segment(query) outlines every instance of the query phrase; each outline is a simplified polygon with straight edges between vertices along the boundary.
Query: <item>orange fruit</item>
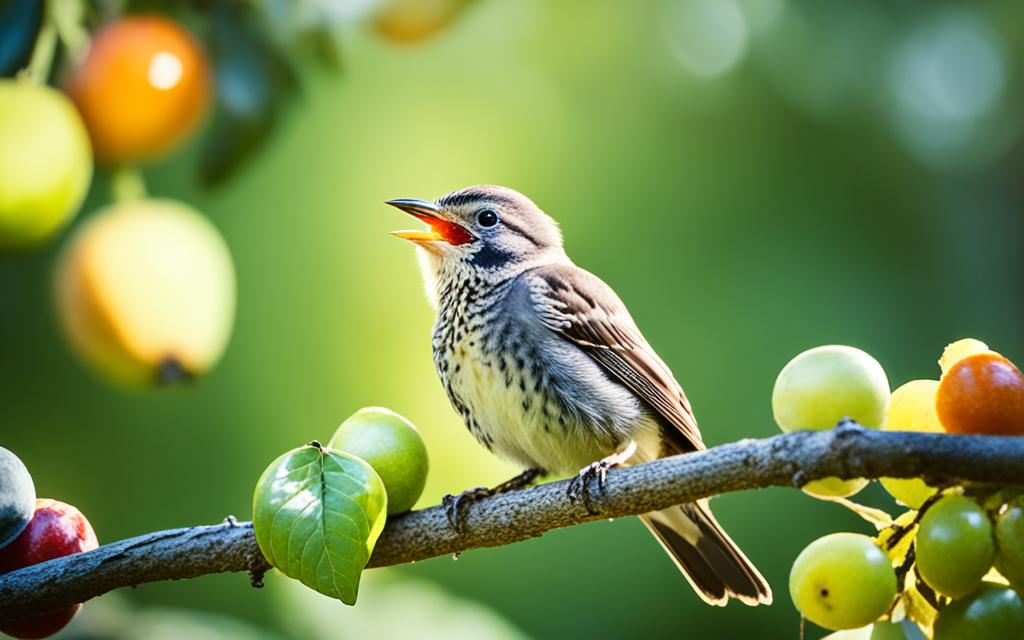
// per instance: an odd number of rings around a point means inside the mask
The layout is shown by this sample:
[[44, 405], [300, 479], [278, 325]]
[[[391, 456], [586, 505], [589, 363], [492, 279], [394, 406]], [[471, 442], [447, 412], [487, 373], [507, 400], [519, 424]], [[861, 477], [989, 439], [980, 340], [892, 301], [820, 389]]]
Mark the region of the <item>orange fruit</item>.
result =
[[1024, 435], [1024, 374], [1008, 359], [995, 353], [985, 352], [963, 358], [950, 368], [942, 377], [936, 397], [936, 409], [940, 420], [946, 432], [994, 435]]
[[95, 34], [84, 60], [72, 72], [64, 88], [78, 108], [89, 131], [97, 159], [108, 165], [145, 161], [163, 154], [188, 137], [200, 124], [207, 110], [211, 95], [211, 73], [206, 55], [198, 41], [175, 23], [159, 16], [125, 16]]

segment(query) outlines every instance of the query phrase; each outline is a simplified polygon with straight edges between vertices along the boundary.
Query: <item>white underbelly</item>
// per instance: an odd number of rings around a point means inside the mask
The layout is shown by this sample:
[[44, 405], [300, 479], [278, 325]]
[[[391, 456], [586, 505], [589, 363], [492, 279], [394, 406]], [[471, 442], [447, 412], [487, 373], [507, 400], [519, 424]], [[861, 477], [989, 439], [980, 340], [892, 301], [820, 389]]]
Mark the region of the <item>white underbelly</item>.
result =
[[[622, 388], [605, 389], [602, 384], [602, 392], [592, 394], [586, 412], [570, 411], [550, 392], [538, 391], [535, 378], [528, 367], [521, 371], [510, 359], [503, 370], [495, 358], [488, 358], [478, 351], [461, 349], [455, 361], [459, 364], [450, 381], [454, 392], [468, 408], [473, 422], [470, 427], [476, 437], [496, 454], [525, 468], [540, 468], [555, 474], [571, 474], [593, 462], [611, 454], [628, 439], [636, 439], [641, 446], [638, 455], [646, 459], [657, 457], [658, 424], [629, 399], [613, 396], [628, 393]], [[599, 416], [604, 413], [618, 412], [617, 421], [607, 419], [595, 420], [595, 413]], [[598, 366], [588, 359], [584, 366]]]

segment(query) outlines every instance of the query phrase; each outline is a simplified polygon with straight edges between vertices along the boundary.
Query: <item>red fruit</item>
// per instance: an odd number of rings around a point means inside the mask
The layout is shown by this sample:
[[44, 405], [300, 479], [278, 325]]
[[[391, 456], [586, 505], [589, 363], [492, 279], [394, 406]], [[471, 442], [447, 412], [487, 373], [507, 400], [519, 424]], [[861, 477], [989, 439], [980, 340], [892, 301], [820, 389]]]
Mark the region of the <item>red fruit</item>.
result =
[[987, 352], [970, 356], [959, 361], [943, 375], [936, 395], [936, 407], [939, 419], [947, 432], [994, 435], [1024, 435], [1024, 374], [1006, 358], [998, 354]]
[[209, 65], [205, 52], [197, 40], [175, 23], [162, 17], [140, 15], [121, 18], [101, 30], [94, 36], [85, 59], [72, 71], [65, 89], [78, 108], [89, 131], [97, 158], [104, 164], [112, 165], [150, 160], [166, 152], [189, 136], [201, 122], [209, 104], [212, 90]]
[[[0, 574], [55, 558], [91, 550], [98, 547], [98, 541], [90, 524], [83, 514], [74, 507], [58, 501], [47, 499], [37, 499], [34, 516], [24, 531], [10, 544], [0, 550]], [[82, 604], [77, 604], [63, 610], [37, 615], [0, 624], [0, 632], [22, 639], [36, 639], [48, 637], [63, 628], [75, 615]]]

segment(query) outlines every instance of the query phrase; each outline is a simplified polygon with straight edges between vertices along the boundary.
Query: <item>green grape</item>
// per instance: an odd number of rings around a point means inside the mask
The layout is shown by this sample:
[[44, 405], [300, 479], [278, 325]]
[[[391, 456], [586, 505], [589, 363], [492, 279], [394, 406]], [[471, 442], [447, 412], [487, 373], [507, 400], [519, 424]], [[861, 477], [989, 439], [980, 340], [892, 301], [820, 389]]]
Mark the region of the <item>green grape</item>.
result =
[[885, 613], [896, 594], [896, 577], [889, 558], [868, 536], [852, 533], [835, 533], [820, 538], [809, 545], [799, 554], [792, 567], [789, 583], [790, 595], [795, 605], [804, 617], [822, 627], [834, 630], [859, 628], [872, 623]]
[[1024, 506], [1024, 500], [1018, 498], [997, 518], [995, 528], [995, 535], [997, 550], [995, 558], [995, 565], [999, 573], [1003, 575], [1018, 592], [1024, 591]]
[[[892, 393], [886, 410], [882, 429], [888, 431], [909, 431], [945, 433], [936, 411], [936, 395], [940, 382], [933, 380], [913, 380], [901, 386]], [[880, 478], [881, 485], [897, 500], [912, 509], [919, 509], [926, 500], [938, 490], [915, 478], [904, 479]]]
[[1024, 604], [1015, 590], [995, 583], [983, 583], [981, 587], [967, 597], [955, 601], [940, 612], [934, 627], [934, 640], [1011, 640], [1024, 638]]
[[922, 517], [916, 539], [916, 558], [918, 570], [923, 580], [937, 592], [955, 599], [967, 595], [977, 587], [992, 565], [995, 553], [992, 525], [985, 511], [974, 501], [963, 496], [951, 495], [942, 498], [928, 509]]
[[[774, 386], [772, 400], [774, 418], [783, 432], [805, 429], [822, 430], [833, 428], [842, 418], [850, 418], [869, 428], [881, 427], [889, 394], [888, 379], [880, 364], [864, 351], [849, 346], [831, 345], [814, 348], [797, 355], [781, 371]], [[812, 495], [831, 497], [847, 497], [860, 491], [868, 482], [862, 479], [842, 480], [835, 477], [808, 483], [803, 489]]]

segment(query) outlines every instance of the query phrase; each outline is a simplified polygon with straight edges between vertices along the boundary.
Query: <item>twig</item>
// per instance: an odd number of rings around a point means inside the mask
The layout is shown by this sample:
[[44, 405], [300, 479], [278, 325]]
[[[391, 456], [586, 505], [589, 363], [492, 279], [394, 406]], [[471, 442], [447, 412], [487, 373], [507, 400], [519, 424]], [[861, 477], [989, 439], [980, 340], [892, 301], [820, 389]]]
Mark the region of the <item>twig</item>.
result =
[[[469, 506], [463, 535], [450, 528], [443, 506], [436, 506], [390, 519], [370, 560], [369, 567], [393, 565], [460, 553], [474, 548], [500, 546], [539, 536], [549, 530], [601, 519], [639, 514], [728, 492], [774, 486], [799, 486], [831, 475], [843, 478], [922, 477], [937, 485], [971, 482], [1002, 486], [1024, 485], [1024, 438], [871, 431], [850, 423], [829, 431], [792, 433], [759, 440], [746, 440], [609, 472], [604, 492], [593, 496], [594, 515], [566, 496], [567, 480], [485, 498]], [[223, 524], [158, 532], [106, 545], [95, 550], [34, 565], [0, 577], [0, 621], [56, 609], [92, 598], [117, 588], [156, 581], [193, 578], [210, 573], [248, 571], [256, 584], [268, 568], [255, 542], [251, 524], [229, 521]]]

